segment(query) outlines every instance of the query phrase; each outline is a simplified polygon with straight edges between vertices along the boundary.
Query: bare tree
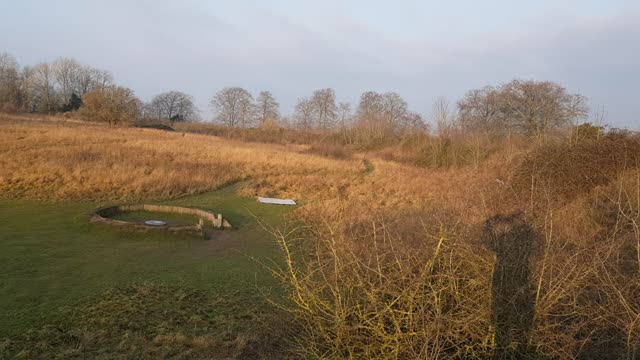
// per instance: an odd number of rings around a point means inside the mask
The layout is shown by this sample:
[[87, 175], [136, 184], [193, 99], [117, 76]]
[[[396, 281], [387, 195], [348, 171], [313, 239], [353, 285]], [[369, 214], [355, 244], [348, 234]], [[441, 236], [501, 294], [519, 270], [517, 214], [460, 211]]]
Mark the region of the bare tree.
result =
[[402, 119], [406, 117], [408, 113], [408, 106], [406, 102], [399, 94], [393, 92], [389, 92], [382, 95], [383, 119], [392, 130], [397, 130]]
[[361, 95], [360, 103], [358, 107], [357, 114], [359, 119], [381, 123], [393, 130], [399, 122], [408, 112], [406, 101], [398, 93], [390, 92], [382, 94], [374, 92], [366, 92]]
[[529, 135], [541, 141], [550, 131], [570, 124], [588, 114], [588, 109], [585, 103], [585, 98], [581, 95], [567, 93], [566, 89], [555, 83], [546, 81], [542, 82], [514, 80], [497, 88], [489, 87], [469, 92], [458, 104], [461, 124], [467, 128], [474, 129], [486, 129], [497, 133], [514, 131]]
[[429, 129], [429, 128], [421, 114], [414, 112], [407, 112], [400, 120], [398, 126], [398, 133], [408, 135], [426, 133]]
[[357, 117], [363, 121], [371, 119], [375, 119], [380, 117], [384, 109], [383, 95], [372, 91], [362, 93], [360, 100], [357, 110]]
[[30, 112], [36, 112], [39, 106], [38, 102], [38, 98], [34, 90], [35, 86], [35, 72], [33, 67], [29, 66], [24, 66], [20, 74], [20, 90], [22, 101], [22, 106], [23, 110]]
[[111, 73], [107, 70], [103, 70], [92, 68], [87, 69], [90, 73], [93, 80], [93, 84], [94, 88], [97, 87], [105, 87], [109, 86], [113, 84], [113, 77]]
[[328, 129], [334, 126], [337, 116], [336, 95], [334, 89], [329, 88], [314, 91], [310, 100], [313, 110], [313, 116], [316, 127], [322, 129]]
[[268, 120], [278, 120], [280, 115], [279, 114], [279, 104], [273, 95], [270, 91], [261, 91], [256, 99], [256, 103], [257, 115], [259, 123], [262, 124]]
[[294, 116], [297, 127], [307, 130], [311, 129], [313, 126], [313, 116], [314, 108], [312, 102], [307, 98], [299, 98], [295, 106], [295, 112]]
[[158, 105], [158, 104], [153, 102], [153, 98], [152, 101], [147, 102], [143, 103], [141, 108], [142, 114], [141, 118], [145, 119], [162, 120], [163, 118], [162, 110]]
[[70, 58], [59, 58], [51, 64], [42, 62], [33, 66], [25, 66], [21, 71], [14, 58], [5, 53], [0, 53], [0, 105], [7, 102], [10, 97], [12, 105], [25, 111], [35, 112], [40, 111], [49, 113], [61, 110], [65, 111], [78, 108], [81, 104], [81, 97], [88, 92], [96, 88], [110, 86], [113, 82], [113, 77], [108, 71], [100, 70], [89, 66], [85, 66]]
[[351, 104], [347, 102], [341, 102], [338, 106], [338, 119], [340, 123], [340, 127], [344, 129], [348, 126], [351, 119]]
[[389, 137], [400, 134], [406, 128], [402, 122], [407, 120], [409, 115], [408, 106], [406, 102], [399, 94], [391, 92], [382, 94], [370, 91], [362, 94], [360, 100], [356, 115], [356, 121], [362, 137], [367, 142], [372, 141], [383, 142]]
[[59, 88], [59, 91], [65, 103], [71, 99], [72, 94], [80, 95], [77, 87], [78, 85], [77, 80], [82, 69], [82, 67], [76, 60], [69, 58], [59, 58], [53, 63], [52, 68], [55, 80]]
[[484, 130], [492, 132], [498, 132], [504, 129], [506, 125], [504, 123], [505, 119], [501, 107], [499, 91], [495, 87], [488, 86], [483, 88], [469, 91], [457, 104], [460, 123], [464, 128], [472, 130]]
[[575, 94], [568, 94], [564, 88], [552, 82], [541, 82], [515, 80], [502, 86], [502, 96], [505, 107], [504, 111], [507, 118], [511, 119], [511, 125], [516, 129], [542, 140], [551, 130], [571, 124], [575, 119], [582, 118], [588, 115], [588, 109], [585, 104], [585, 97]]
[[450, 107], [449, 102], [446, 98], [440, 97], [434, 102], [432, 111], [433, 123], [435, 124], [438, 135], [443, 136], [450, 136], [454, 126], [455, 118]]
[[362, 93], [356, 114], [356, 121], [360, 142], [369, 143], [384, 142], [386, 137], [393, 131], [389, 128], [384, 119], [384, 99], [383, 95], [376, 92], [369, 91]]
[[34, 68], [32, 87], [39, 104], [41, 104], [41, 111], [49, 113], [53, 112], [57, 106], [57, 102], [54, 84], [54, 80], [53, 67], [47, 63], [38, 63]]
[[15, 58], [7, 53], [0, 53], [0, 112], [4, 106], [16, 108], [20, 105], [20, 92], [19, 94], [20, 86], [19, 67]]
[[191, 121], [197, 118], [198, 111], [193, 102], [193, 98], [189, 95], [178, 91], [170, 91], [158, 95], [153, 98], [150, 104], [149, 109], [156, 119], [166, 119], [172, 122], [178, 122]]
[[83, 66], [78, 73], [75, 80], [77, 84], [78, 91], [81, 96], [92, 90], [95, 86], [95, 80], [93, 75], [93, 69], [87, 66]]
[[[0, 52], [0, 75], [5, 75], [7, 71], [16, 70], [16, 72], [18, 68], [18, 64], [16, 60], [13, 56], [8, 53], [4, 52]], [[0, 81], [5, 80], [3, 76], [0, 80]]]
[[215, 113], [215, 119], [219, 122], [231, 127], [246, 127], [250, 125], [254, 113], [255, 107], [253, 103], [253, 98], [249, 92], [242, 88], [235, 87], [225, 88], [217, 93], [210, 102], [210, 106]]
[[80, 96], [96, 88], [108, 86], [113, 84], [113, 77], [108, 71], [96, 69], [89, 66], [83, 66], [78, 72], [74, 81], [76, 90]]

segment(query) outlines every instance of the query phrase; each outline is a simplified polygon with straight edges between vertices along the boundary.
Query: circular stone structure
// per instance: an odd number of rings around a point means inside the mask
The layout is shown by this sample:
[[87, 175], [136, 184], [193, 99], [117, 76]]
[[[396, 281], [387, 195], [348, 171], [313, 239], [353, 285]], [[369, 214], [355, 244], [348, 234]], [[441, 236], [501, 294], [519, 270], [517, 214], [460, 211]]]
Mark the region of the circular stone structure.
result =
[[[213, 228], [222, 229], [228, 229], [233, 228], [231, 224], [219, 214], [214, 213], [195, 208], [165, 205], [137, 204], [131, 204], [129, 205], [119, 205], [101, 208], [95, 211], [92, 215], [90, 221], [122, 226], [128, 226], [136, 228], [161, 228], [169, 230], [184, 231], [195, 231], [204, 234], [204, 230], [205, 224], [211, 224]], [[135, 211], [140, 211], [166, 213], [183, 214], [192, 215], [198, 218], [198, 222], [192, 225], [171, 225], [164, 221], [158, 220], [148, 220], [143, 223], [137, 223], [113, 219], [112, 217], [118, 214], [126, 212], [132, 212]]]

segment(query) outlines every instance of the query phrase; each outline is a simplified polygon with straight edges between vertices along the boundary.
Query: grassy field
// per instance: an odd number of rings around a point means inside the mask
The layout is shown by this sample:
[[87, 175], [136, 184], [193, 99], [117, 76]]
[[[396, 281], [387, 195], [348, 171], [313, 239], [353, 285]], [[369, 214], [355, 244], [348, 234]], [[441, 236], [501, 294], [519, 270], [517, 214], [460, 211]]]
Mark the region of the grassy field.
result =
[[[518, 136], [491, 141], [475, 134], [430, 135], [367, 153], [350, 148], [340, 154], [303, 144], [264, 144], [211, 135], [101, 126], [97, 124], [16, 116], [0, 120], [0, 293], [0, 342], [0, 353], [26, 358], [281, 358], [284, 354], [298, 358], [487, 358], [503, 350], [530, 357], [557, 358], [631, 358], [640, 352], [640, 139], [637, 134], [613, 131], [596, 138], [574, 139], [567, 134], [538, 145]], [[239, 230], [225, 231], [208, 241], [154, 231], [134, 232], [86, 222], [93, 208], [120, 203], [153, 202], [199, 207], [221, 213]], [[273, 237], [259, 226], [253, 215], [279, 226], [288, 209], [258, 204], [254, 196], [292, 197], [303, 204], [289, 215], [299, 230]], [[271, 274], [256, 262], [271, 258], [281, 259], [281, 268]], [[269, 307], [256, 283], [282, 306]], [[522, 306], [510, 306], [515, 296]]]
[[[37, 329], [47, 324], [66, 327], [78, 326], [69, 317], [69, 308], [86, 306], [106, 297], [100, 294], [113, 288], [125, 289], [133, 284], [145, 284], [161, 294], [172, 289], [192, 289], [202, 297], [205, 304], [211, 299], [225, 299], [215, 306], [216, 317], [228, 317], [222, 329], [209, 329], [209, 334], [223, 334], [228, 343], [253, 327], [251, 312], [259, 312], [266, 304], [256, 286], [269, 289], [278, 285], [268, 273], [250, 257], [261, 259], [278, 257], [276, 245], [257, 223], [255, 217], [273, 224], [279, 223], [283, 214], [291, 208], [259, 204], [254, 199], [238, 196], [233, 186], [221, 190], [160, 203], [195, 206], [214, 211], [220, 211], [238, 230], [220, 231], [214, 239], [205, 241], [184, 235], [172, 235], [161, 230], [141, 232], [113, 228], [104, 224], [88, 224], [89, 213], [97, 207], [105, 204], [66, 202], [46, 204], [22, 200], [3, 200], [0, 204], [0, 217], [3, 228], [0, 238], [0, 293], [4, 294], [0, 299], [0, 336], [19, 338], [30, 329]], [[142, 317], [141, 329], [149, 328], [148, 339], [154, 339], [153, 322]], [[145, 308], [150, 313], [163, 309], [162, 301], [149, 303]], [[239, 314], [250, 318], [234, 321], [239, 304], [243, 310]]]

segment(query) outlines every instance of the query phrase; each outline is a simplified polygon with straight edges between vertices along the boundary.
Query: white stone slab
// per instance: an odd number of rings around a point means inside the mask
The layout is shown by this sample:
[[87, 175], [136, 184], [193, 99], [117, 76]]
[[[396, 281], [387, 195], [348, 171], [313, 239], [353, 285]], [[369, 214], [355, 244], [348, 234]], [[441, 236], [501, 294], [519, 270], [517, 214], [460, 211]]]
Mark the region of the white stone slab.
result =
[[262, 203], [270, 204], [285, 205], [296, 205], [296, 203], [294, 200], [288, 199], [267, 198], [264, 197], [258, 197], [258, 201]]

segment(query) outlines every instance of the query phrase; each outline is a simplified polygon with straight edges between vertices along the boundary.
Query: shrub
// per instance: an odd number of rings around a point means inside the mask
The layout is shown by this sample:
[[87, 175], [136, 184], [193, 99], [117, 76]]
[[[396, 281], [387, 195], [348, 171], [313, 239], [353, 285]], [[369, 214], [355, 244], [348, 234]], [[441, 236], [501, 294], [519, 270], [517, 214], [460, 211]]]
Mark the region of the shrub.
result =
[[273, 133], [278, 131], [279, 130], [279, 126], [277, 121], [273, 119], [267, 119], [260, 124], [260, 129], [266, 132], [268, 132]]
[[[280, 232], [276, 232], [287, 266], [274, 272], [283, 282], [295, 307], [289, 308], [301, 329], [295, 350], [302, 358], [386, 358], [390, 357], [402, 359], [454, 357], [465, 358], [478, 358], [489, 353], [492, 344], [488, 338], [490, 302], [488, 300], [490, 270], [482, 257], [487, 254], [462, 242], [463, 232], [440, 221], [446, 218], [450, 221], [455, 217], [418, 212], [376, 217], [376, 220], [346, 220], [350, 217], [346, 213], [337, 226], [321, 222], [309, 223], [302, 233], [287, 236]], [[295, 236], [299, 236], [305, 240], [296, 240]]]
[[82, 99], [82, 105], [81, 110], [84, 116], [91, 120], [109, 123], [110, 126], [135, 122], [140, 116], [141, 111], [140, 106], [140, 101], [135, 97], [130, 89], [114, 86], [108, 86], [93, 90], [84, 95]]
[[3, 113], [12, 115], [17, 113], [18, 109], [17, 108], [14, 104], [10, 102], [7, 102], [3, 104], [1, 111]]
[[420, 166], [436, 168], [446, 168], [462, 166], [472, 163], [473, 155], [473, 149], [468, 145], [450, 138], [444, 138], [442, 139], [436, 139], [428, 143], [421, 149], [419, 157], [416, 162]]
[[315, 154], [337, 159], [346, 159], [351, 158], [352, 154], [352, 150], [348, 147], [344, 145], [325, 143], [316, 142], [311, 145], [307, 151], [308, 153]]
[[397, 146], [384, 149], [378, 152], [385, 159], [408, 163], [421, 167], [432, 168], [457, 168], [470, 165], [474, 165], [477, 169], [481, 162], [488, 158], [489, 154], [493, 151], [494, 146], [491, 146], [486, 138], [478, 135], [457, 135], [449, 137], [441, 136], [431, 136], [424, 134], [408, 137], [402, 140]]
[[531, 152], [516, 170], [512, 180], [513, 188], [522, 200], [545, 199], [555, 202], [572, 199], [581, 194], [585, 193], [598, 186], [605, 185], [615, 180], [620, 173], [627, 169], [637, 168], [640, 164], [640, 140], [636, 134], [614, 131], [601, 136], [599, 140], [585, 140], [573, 145], [566, 143], [553, 143], [544, 145]]
[[590, 123], [585, 123], [580, 125], [572, 127], [571, 139], [572, 138], [574, 142], [587, 141], [598, 140], [605, 132], [604, 126], [597, 126]]

